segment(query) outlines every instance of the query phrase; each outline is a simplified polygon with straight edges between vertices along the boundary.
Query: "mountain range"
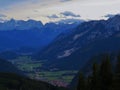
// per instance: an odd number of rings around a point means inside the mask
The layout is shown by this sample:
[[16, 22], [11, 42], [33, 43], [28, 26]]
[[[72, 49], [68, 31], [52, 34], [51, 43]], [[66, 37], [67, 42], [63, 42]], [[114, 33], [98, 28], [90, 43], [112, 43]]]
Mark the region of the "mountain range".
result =
[[37, 56], [37, 59], [47, 60], [46, 66], [48, 66], [48, 68], [57, 68], [60, 70], [78, 70], [84, 67], [91, 57], [100, 53], [112, 52], [115, 51], [115, 52], [119, 51], [120, 47], [119, 48], [120, 44], [120, 16], [118, 15], [117, 15], [113, 17], [108, 19], [109, 20], [96, 20], [85, 22], [81, 24], [76, 28], [72, 30], [72, 33], [68, 34], [61, 33], [61, 34], [57, 36], [57, 37], [48, 47], [37, 53], [36, 58]]
[[64, 33], [67, 32], [67, 33], [71, 31], [70, 30], [75, 28], [78, 25], [84, 21], [82, 21], [78, 20], [71, 23], [70, 22], [72, 21], [67, 22], [63, 21], [64, 22], [59, 21], [61, 22], [52, 22], [46, 23], [44, 26], [43, 23], [40, 21], [30, 20], [26, 21], [22, 20], [17, 20], [11, 19], [11, 20], [3, 22], [0, 23], [0, 43], [1, 41], [0, 48], [0, 52], [4, 51], [8, 51], [15, 50], [26, 53], [30, 53], [36, 51], [36, 49], [40, 49], [48, 45], [55, 38], [61, 33], [64, 32]]

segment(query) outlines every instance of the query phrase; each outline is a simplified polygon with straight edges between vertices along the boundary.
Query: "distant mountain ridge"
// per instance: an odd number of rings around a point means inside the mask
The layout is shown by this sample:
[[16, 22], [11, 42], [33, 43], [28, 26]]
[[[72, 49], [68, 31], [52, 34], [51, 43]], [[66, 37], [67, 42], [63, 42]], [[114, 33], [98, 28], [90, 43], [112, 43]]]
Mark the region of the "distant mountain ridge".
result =
[[43, 26], [43, 25], [41, 21], [29, 20], [28, 21], [20, 20], [11, 19], [11, 20], [3, 22], [4, 23], [0, 23], [0, 28], [1, 26], [0, 30], [27, 30], [37, 28], [37, 29], [41, 29]]
[[[67, 23], [61, 22], [52, 22], [46, 23], [44, 26], [43, 23], [40, 21], [30, 20], [26, 21], [22, 20], [17, 20], [11, 19], [11, 20], [3, 22], [4, 23], [0, 23], [0, 43], [1, 41], [0, 48], [0, 52], [5, 51], [16, 50], [16, 48], [18, 52], [18, 49], [22, 49], [26, 47], [28, 51], [29, 52], [27, 53], [32, 53], [30, 52], [29, 51], [33, 51], [32, 50], [28, 50], [28, 47], [29, 48], [40, 49], [48, 45], [55, 38], [61, 33], [63, 33], [63, 32], [67, 34], [67, 33], [71, 32], [71, 30], [75, 28], [81, 23], [82, 23], [82, 21], [78, 21], [80, 20], [74, 22], [74, 20], [70, 25], [67, 21]], [[21, 51], [22, 53], [22, 50], [19, 51]], [[23, 52], [24, 50], [25, 51], [24, 49]]]
[[[18, 20], [12, 19], [2, 22], [0, 22], [0, 30], [29, 30], [33, 29], [42, 30], [46, 28], [47, 27], [52, 27], [53, 30], [53, 26], [59, 26], [57, 28], [60, 26], [65, 25], [69, 25], [70, 23], [73, 27], [75, 25], [73, 24], [78, 24], [78, 25], [83, 22], [85, 22], [83, 20], [71, 19], [62, 20], [55, 22], [49, 22], [45, 24], [44, 24], [40, 21], [38, 21], [30, 19], [26, 21], [22, 20]], [[56, 30], [56, 27], [55, 28]]]

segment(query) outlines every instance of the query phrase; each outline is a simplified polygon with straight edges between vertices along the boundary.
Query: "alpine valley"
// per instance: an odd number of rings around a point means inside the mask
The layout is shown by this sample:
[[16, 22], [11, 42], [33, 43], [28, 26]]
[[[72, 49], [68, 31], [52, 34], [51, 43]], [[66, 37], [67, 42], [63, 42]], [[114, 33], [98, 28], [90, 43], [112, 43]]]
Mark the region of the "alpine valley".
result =
[[[0, 59], [0, 73], [0, 80], [3, 78], [6, 80], [6, 76], [10, 81], [7, 82], [12, 82], [11, 86], [7, 84], [4, 82], [0, 81], [0, 84], [4, 90], [8, 90], [7, 87], [11, 90], [63, 90], [68, 88], [61, 88], [64, 87], [69, 87], [73, 89], [75, 89], [77, 85], [78, 81], [78, 76], [79, 78], [81, 71], [86, 77], [90, 75], [91, 75], [92, 70], [92, 66], [95, 62], [100, 65], [104, 56], [106, 57], [109, 53], [111, 59], [110, 60], [112, 63], [113, 69], [114, 69], [117, 61], [116, 58], [119, 53], [120, 49], [120, 15], [116, 15], [106, 20], [92, 20], [88, 21], [80, 20], [70, 20], [54, 22], [50, 22], [43, 25], [41, 21], [30, 20], [26, 21], [22, 20], [16, 20], [12, 19], [8, 21], [2, 22], [0, 24]], [[25, 89], [29, 87], [30, 86], [34, 89]], [[109, 89], [102, 89], [104, 90], [109, 90]], [[82, 90], [87, 90], [85, 89], [79, 89]], [[11, 74], [9, 73], [14, 73], [16, 74]], [[11, 77], [11, 76], [15, 76], [16, 77]], [[34, 82], [36, 83], [31, 83]]]

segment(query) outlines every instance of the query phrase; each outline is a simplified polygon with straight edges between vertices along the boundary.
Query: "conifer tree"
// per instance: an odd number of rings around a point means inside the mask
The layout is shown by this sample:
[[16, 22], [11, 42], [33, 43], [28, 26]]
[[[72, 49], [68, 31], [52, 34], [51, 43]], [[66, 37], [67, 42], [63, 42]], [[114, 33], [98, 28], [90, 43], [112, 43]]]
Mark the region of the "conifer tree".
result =
[[95, 62], [93, 65], [93, 68], [92, 76], [91, 85], [91, 90], [98, 90], [99, 86], [99, 78], [98, 73], [99, 71], [98, 66]]
[[91, 84], [92, 78], [90, 75], [87, 77], [86, 86], [86, 90], [91, 90], [92, 88], [91, 89], [92, 86], [92, 82]]
[[116, 70], [115, 69], [116, 73], [116, 74], [120, 74], [120, 53], [117, 57], [117, 59]]
[[100, 88], [101, 86], [101, 90], [109, 90], [112, 84], [112, 66], [110, 62], [110, 56], [109, 55], [105, 55], [103, 59], [103, 61], [100, 67], [100, 73], [99, 71], [100, 79], [100, 86], [101, 84]]
[[77, 90], [85, 90], [86, 86], [85, 83], [85, 79], [82, 73], [80, 73], [79, 79], [78, 83]]
[[112, 90], [120, 90], [120, 53], [117, 57], [117, 61], [115, 71], [114, 80], [113, 81]]

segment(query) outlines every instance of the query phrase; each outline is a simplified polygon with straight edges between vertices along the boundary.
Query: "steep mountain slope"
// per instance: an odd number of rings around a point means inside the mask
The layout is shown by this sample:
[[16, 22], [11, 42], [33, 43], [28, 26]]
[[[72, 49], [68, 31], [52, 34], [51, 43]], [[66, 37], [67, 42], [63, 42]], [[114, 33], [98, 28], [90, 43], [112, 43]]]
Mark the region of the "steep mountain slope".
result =
[[[120, 29], [120, 16], [118, 15], [116, 15], [116, 16], [107, 20], [93, 21], [91, 21], [83, 23], [74, 30], [73, 31], [72, 33], [68, 35], [64, 35], [62, 34], [57, 37], [54, 42], [45, 49], [44, 48], [43, 52], [37, 54], [39, 55], [36, 56], [40, 56], [37, 58], [44, 60], [44, 59], [48, 60], [48, 63], [46, 65], [50, 67], [48, 68], [68, 69], [77, 69], [82, 68], [92, 55], [93, 56], [95, 55], [93, 54], [98, 54], [102, 52], [107, 52], [112, 51], [116, 50], [115, 51], [119, 49], [120, 42], [120, 38], [118, 36], [117, 38], [113, 37], [116, 33], [119, 33]], [[115, 48], [114, 44], [118, 45]], [[96, 44], [95, 46], [93, 45]], [[68, 67], [69, 66], [71, 67]]]
[[17, 58], [17, 57], [20, 55], [15, 52], [10, 51], [6, 51], [1, 53], [0, 52], [0, 56], [2, 59], [9, 60]]
[[55, 61], [49, 61], [51, 62], [47, 63], [47, 66], [50, 66], [47, 68], [57, 68], [61, 70], [61, 69], [64, 70], [77, 70], [83, 68], [88, 62], [90, 58], [101, 53], [105, 53], [118, 52], [120, 49], [120, 37], [116, 38], [112, 37], [111, 38], [102, 40], [96, 41], [87, 45], [81, 49], [79, 49], [72, 53], [70, 56], [54, 60]]
[[34, 48], [40, 46], [38, 47], [42, 47], [50, 42], [56, 35], [54, 36], [52, 36], [53, 33], [52, 32], [48, 34], [50, 34], [50, 36], [48, 36], [46, 37], [47, 32], [46, 34], [42, 32], [39, 30], [14, 30], [12, 31], [0, 31], [0, 42], [1, 42], [0, 46], [0, 50], [3, 51], [11, 49], [18, 49], [22, 47], [29, 47], [33, 48], [32, 47]]

